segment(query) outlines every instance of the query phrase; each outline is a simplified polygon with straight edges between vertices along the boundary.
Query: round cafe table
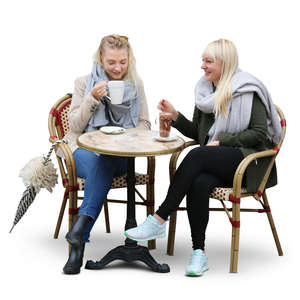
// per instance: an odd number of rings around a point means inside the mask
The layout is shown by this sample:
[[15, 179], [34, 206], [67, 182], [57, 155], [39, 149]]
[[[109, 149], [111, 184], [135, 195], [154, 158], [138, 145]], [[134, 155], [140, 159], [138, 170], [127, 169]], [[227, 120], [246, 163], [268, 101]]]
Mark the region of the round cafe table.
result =
[[[169, 154], [181, 150], [184, 144], [184, 140], [176, 135], [176, 140], [165, 142], [158, 141], [154, 138], [159, 135], [158, 131], [144, 130], [134, 128], [128, 129], [122, 134], [107, 134], [103, 133], [99, 130], [85, 133], [78, 137], [77, 142], [78, 146], [82, 148], [96, 153], [110, 155], [128, 157], [127, 182], [127, 217], [125, 226], [125, 230], [132, 228], [137, 226], [135, 215], [135, 157], [143, 157]], [[134, 241], [126, 238], [124, 245], [115, 248], [107, 253], [101, 260], [96, 262], [92, 261], [87, 261], [85, 269], [101, 269], [106, 265], [115, 260], [123, 260], [127, 262], [137, 261], [141, 261], [148, 265], [154, 271], [164, 273], [169, 272], [171, 268], [166, 264], [158, 264], [149, 252], [148, 248], [139, 245]]]

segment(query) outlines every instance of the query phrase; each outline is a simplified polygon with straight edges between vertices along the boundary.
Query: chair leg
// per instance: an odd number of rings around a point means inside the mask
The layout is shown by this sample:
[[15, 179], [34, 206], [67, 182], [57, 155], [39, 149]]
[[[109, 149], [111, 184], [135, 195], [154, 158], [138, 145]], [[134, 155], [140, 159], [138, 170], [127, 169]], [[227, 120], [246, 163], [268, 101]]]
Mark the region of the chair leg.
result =
[[168, 239], [167, 250], [167, 254], [171, 256], [175, 255], [174, 254], [175, 235], [176, 227], [177, 213], [177, 210], [173, 211], [170, 216], [169, 227]]
[[[69, 210], [68, 214], [69, 218], [68, 231], [70, 231], [72, 225], [75, 220], [75, 219], [78, 214], [76, 211], [77, 207], [77, 190], [76, 192], [72, 191], [71, 190], [68, 194], [69, 200]], [[71, 247], [72, 247], [70, 243], [68, 243], [68, 251], [70, 255]]]
[[[148, 241], [148, 249], [151, 250], [156, 249], [156, 240], [152, 240]], [[146, 206], [147, 213], [146, 211], [147, 216], [151, 214], [152, 216], [154, 213], [154, 206]]]
[[[154, 183], [150, 184], [149, 182], [146, 186], [146, 204], [149, 204], [147, 205], [146, 206], [146, 212], [147, 216], [146, 217], [149, 215], [153, 215], [154, 213]], [[152, 240], [148, 241], [148, 249], [151, 250], [156, 249], [156, 240]]]
[[237, 271], [238, 262], [239, 246], [240, 226], [240, 204], [238, 203], [233, 203], [232, 210], [232, 237], [231, 248], [230, 269], [230, 273], [236, 273]]
[[105, 218], [106, 232], [109, 233], [111, 232], [110, 227], [109, 213], [108, 208], [108, 204], [106, 199], [104, 202], [104, 212]]
[[63, 217], [66, 205], [68, 198], [68, 192], [66, 188], [64, 195], [64, 196], [61, 207], [57, 222], [55, 231], [54, 235], [54, 239], [57, 239], [59, 234], [60, 229]]
[[70, 192], [69, 193], [69, 226], [68, 230], [70, 230], [72, 225], [76, 218], [78, 214], [77, 209], [77, 192], [72, 192], [74, 191]]
[[[268, 213], [267, 211], [267, 215], [269, 222], [273, 235], [275, 243], [277, 248], [278, 254], [279, 256], [283, 256], [283, 252], [281, 246], [277, 232], [273, 218], [270, 209]], [[264, 191], [262, 195], [263, 199], [263, 200], [265, 207], [269, 207], [268, 199], [267, 198], [266, 191]]]

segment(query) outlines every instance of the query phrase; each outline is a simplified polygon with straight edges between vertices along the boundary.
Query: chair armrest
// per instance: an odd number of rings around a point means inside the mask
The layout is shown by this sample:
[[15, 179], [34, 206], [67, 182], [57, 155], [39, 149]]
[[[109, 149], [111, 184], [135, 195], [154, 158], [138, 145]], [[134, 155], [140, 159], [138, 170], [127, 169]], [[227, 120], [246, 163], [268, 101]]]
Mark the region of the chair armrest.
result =
[[172, 154], [171, 159], [170, 157], [169, 168], [170, 180], [171, 180], [175, 173], [176, 169], [177, 161], [179, 156], [182, 152], [182, 151], [188, 147], [199, 144], [195, 141], [187, 141], [189, 142], [185, 142], [180, 151], [178, 151]]
[[[239, 197], [241, 192], [241, 186], [244, 174], [247, 168], [251, 162], [259, 158], [268, 157], [274, 157], [274, 161], [278, 152], [275, 150], [269, 149], [271, 150], [267, 150], [254, 153], [247, 156], [242, 160], [236, 170], [233, 181], [233, 187], [234, 197]], [[269, 171], [271, 171], [271, 168], [268, 168]]]
[[[233, 196], [238, 197], [240, 196], [242, 180], [245, 172], [250, 163], [255, 160], [259, 158], [268, 157], [274, 157], [274, 161], [278, 152], [276, 150], [270, 149], [271, 150], [267, 150], [254, 153], [249, 155], [243, 159], [237, 168], [234, 176], [233, 183]], [[179, 156], [185, 148], [199, 144], [195, 141], [189, 141], [184, 144], [181, 150], [172, 154], [169, 165], [170, 179], [173, 177], [176, 170], [177, 161]], [[271, 171], [271, 165], [272, 167], [271, 163], [270, 166], [267, 171], [266, 173]]]
[[[58, 143], [60, 144], [56, 145], [54, 149], [59, 166], [60, 171], [63, 181], [66, 177], [68, 179], [68, 183], [71, 187], [77, 185], [77, 177], [75, 161], [71, 150], [67, 143]], [[49, 140], [52, 143], [56, 142], [59, 139], [55, 137], [50, 137]], [[63, 157], [60, 157], [62, 156], [57, 154], [60, 152], [61, 153]], [[67, 170], [65, 172], [64, 164]], [[63, 163], [63, 159], [64, 161], [66, 163]]]

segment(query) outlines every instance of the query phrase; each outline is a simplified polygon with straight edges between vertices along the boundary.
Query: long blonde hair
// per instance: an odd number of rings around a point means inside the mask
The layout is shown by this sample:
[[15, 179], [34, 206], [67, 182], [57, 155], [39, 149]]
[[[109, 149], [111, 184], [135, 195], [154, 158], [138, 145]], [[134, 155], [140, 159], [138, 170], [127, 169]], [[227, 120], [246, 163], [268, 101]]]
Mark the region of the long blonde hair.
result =
[[94, 60], [97, 61], [103, 68], [102, 59], [106, 47], [113, 49], [126, 49], [128, 53], [128, 69], [126, 75], [128, 81], [132, 81], [134, 84], [136, 89], [137, 89], [138, 83], [138, 75], [136, 69], [136, 62], [134, 54], [130, 44], [127, 37], [115, 34], [114, 34], [103, 37], [101, 41], [97, 51], [94, 56]]
[[217, 85], [216, 93], [215, 114], [218, 115], [220, 114], [224, 116], [227, 114], [227, 106], [229, 102], [232, 98], [231, 84], [231, 80], [237, 69], [238, 65], [238, 55], [237, 50], [235, 46], [231, 41], [224, 39], [220, 39], [210, 43], [205, 49], [203, 54], [207, 55], [211, 57], [215, 60], [218, 59], [222, 61], [222, 69], [221, 76]]

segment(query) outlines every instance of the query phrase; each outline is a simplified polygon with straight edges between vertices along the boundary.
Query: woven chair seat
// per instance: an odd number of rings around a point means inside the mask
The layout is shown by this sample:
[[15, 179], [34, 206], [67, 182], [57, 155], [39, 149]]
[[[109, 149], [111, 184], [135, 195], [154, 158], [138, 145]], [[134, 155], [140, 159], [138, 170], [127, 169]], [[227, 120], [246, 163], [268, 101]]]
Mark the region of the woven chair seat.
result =
[[[216, 187], [218, 188], [214, 188], [214, 189], [210, 195], [210, 199], [211, 198], [224, 201], [229, 201], [229, 196], [233, 194], [233, 189], [231, 188]], [[244, 188], [241, 189], [241, 194], [246, 193], [247, 193], [247, 190]]]
[[[127, 187], [126, 176], [126, 174], [124, 174], [124, 175], [116, 177], [114, 177], [112, 185], [111, 189], [112, 188], [122, 188]], [[144, 185], [148, 183], [149, 183], [149, 176], [150, 175], [146, 174], [135, 173], [136, 182], [135, 185]], [[79, 187], [79, 190], [84, 190], [85, 179], [77, 177], [77, 183]]]

